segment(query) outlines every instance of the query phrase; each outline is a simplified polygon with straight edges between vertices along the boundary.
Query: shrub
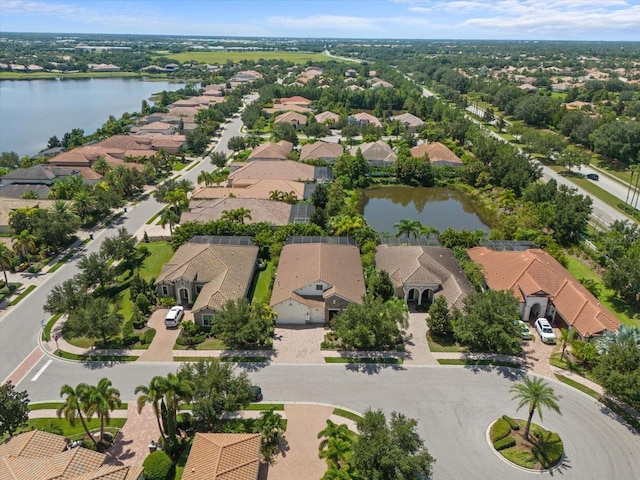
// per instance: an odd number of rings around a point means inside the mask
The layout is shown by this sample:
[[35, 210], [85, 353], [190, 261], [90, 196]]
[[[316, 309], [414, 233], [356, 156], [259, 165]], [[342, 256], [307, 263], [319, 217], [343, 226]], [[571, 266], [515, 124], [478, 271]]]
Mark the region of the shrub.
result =
[[520, 424], [510, 417], [506, 415], [503, 415], [502, 418], [503, 419], [508, 423], [511, 429], [515, 430], [519, 430], [520, 428]]
[[146, 314], [150, 313], [150, 304], [149, 300], [145, 294], [144, 293], [140, 293], [136, 296], [135, 303], [135, 304], [140, 311], [141, 313]]
[[154, 329], [149, 329], [144, 332], [141, 341], [142, 344], [150, 344], [155, 336], [156, 334], [156, 330]]
[[133, 321], [126, 321], [122, 328], [122, 334], [123, 338], [126, 337], [133, 335], [134, 331], [134, 326], [132, 322]]
[[499, 418], [494, 424], [491, 431], [491, 439], [493, 443], [504, 438], [508, 436], [511, 430], [510, 424], [503, 418]]
[[516, 442], [514, 438], [510, 436], [507, 436], [493, 443], [494, 448], [499, 451], [508, 448], [515, 446]]
[[174, 297], [170, 296], [166, 296], [158, 298], [158, 302], [161, 307], [164, 307], [169, 308], [176, 305], [176, 300]]
[[179, 429], [186, 430], [192, 427], [193, 423], [192, 415], [188, 412], [184, 412], [177, 415], [177, 426]]
[[122, 342], [124, 346], [129, 346], [134, 344], [140, 341], [140, 336], [136, 334], [132, 334], [130, 335], [124, 336]]
[[4, 280], [0, 280], [0, 289], [4, 288], [6, 286], [6, 282]]
[[175, 342], [179, 345], [187, 346], [191, 346], [199, 344], [205, 341], [205, 335], [195, 335], [197, 336], [185, 337], [178, 337], [177, 341]]
[[143, 464], [144, 471], [143, 473], [145, 480], [168, 480], [175, 476], [175, 468], [173, 463], [169, 456], [163, 451], [155, 451], [148, 455]]
[[549, 469], [550, 465], [548, 461], [545, 457], [541, 450], [538, 447], [534, 446], [531, 451], [536, 459], [542, 466], [545, 469]]

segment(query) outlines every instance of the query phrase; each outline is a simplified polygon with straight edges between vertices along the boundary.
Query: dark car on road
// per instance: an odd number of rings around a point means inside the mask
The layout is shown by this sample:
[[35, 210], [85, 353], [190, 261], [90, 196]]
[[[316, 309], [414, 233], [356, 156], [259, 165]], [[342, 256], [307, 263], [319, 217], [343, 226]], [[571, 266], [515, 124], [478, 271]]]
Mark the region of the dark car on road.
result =
[[586, 174], [586, 178], [591, 180], [595, 181], [599, 180], [599, 175], [594, 173], [588, 173], [590, 174]]
[[262, 401], [263, 397], [261, 387], [257, 386], [253, 386], [252, 388], [253, 398], [252, 402], [258, 402]]

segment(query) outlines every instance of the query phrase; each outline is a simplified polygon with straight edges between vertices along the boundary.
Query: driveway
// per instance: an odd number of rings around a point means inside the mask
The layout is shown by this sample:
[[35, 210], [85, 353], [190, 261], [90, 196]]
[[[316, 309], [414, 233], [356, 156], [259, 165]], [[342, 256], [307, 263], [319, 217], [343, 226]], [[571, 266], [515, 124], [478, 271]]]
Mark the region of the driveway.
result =
[[[168, 309], [160, 309], [153, 312], [147, 323], [148, 327], [156, 329], [156, 334], [148, 349], [141, 355], [139, 361], [164, 362], [173, 362], [173, 348], [180, 333], [180, 328], [173, 328], [169, 329], [165, 327], [164, 322]], [[182, 321], [193, 320], [193, 315], [190, 311], [186, 311]]]
[[272, 362], [282, 364], [325, 364], [321, 351], [321, 344], [324, 339], [325, 330], [322, 325], [315, 326], [303, 325], [298, 326], [282, 327], [275, 327], [274, 342], [273, 344], [275, 352]]

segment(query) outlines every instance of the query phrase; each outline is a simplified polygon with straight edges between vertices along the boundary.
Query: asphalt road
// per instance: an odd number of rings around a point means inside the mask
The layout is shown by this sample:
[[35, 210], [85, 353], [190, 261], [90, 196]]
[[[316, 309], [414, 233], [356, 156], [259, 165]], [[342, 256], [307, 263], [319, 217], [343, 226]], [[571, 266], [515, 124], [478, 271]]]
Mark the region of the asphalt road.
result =
[[[517, 470], [500, 459], [487, 444], [485, 433], [492, 421], [503, 414], [526, 416], [526, 410], [516, 414], [516, 404], [508, 390], [519, 374], [507, 369], [490, 369], [474, 370], [458, 367], [378, 367], [368, 364], [366, 372], [340, 365], [272, 365], [249, 372], [250, 378], [262, 387], [265, 403], [277, 401], [323, 403], [349, 408], [362, 413], [369, 408], [382, 408], [385, 412], [398, 411], [419, 421], [418, 429], [431, 453], [437, 458], [433, 480], [487, 479], [498, 480], [532, 479], [532, 473]], [[557, 382], [552, 385], [560, 398], [561, 416], [545, 410], [543, 422], [536, 418], [537, 422], [561, 435], [565, 444], [566, 460], [560, 471], [539, 475], [543, 478], [557, 476], [569, 480], [605, 479], [630, 480], [640, 477], [640, 438], [615, 419], [602, 412], [600, 404], [584, 394]], [[96, 365], [56, 361], [47, 368], [36, 381], [31, 381], [32, 373], [18, 385], [18, 389], [27, 389], [32, 401], [55, 400], [62, 383], [96, 382], [103, 376], [109, 377], [121, 392], [123, 401], [134, 401], [134, 387], [147, 382], [155, 375], [163, 375], [178, 368], [176, 364], [129, 363], [100, 368]]]
[[[159, 203], [152, 197], [127, 207], [127, 211], [108, 228], [94, 232], [94, 240], [85, 245], [74, 258], [54, 273], [45, 275], [46, 279], [28, 298], [0, 318], [0, 380], [4, 381], [13, 371], [35, 348], [42, 321], [47, 321], [51, 316], [42, 310], [47, 296], [56, 285], [71, 278], [78, 272], [77, 265], [82, 255], [98, 251], [104, 239], [115, 234], [118, 228], [124, 226], [130, 233], [134, 233], [165, 205]], [[240, 135], [242, 120], [238, 117], [230, 120], [223, 129], [215, 151], [228, 154], [227, 143], [232, 136]], [[214, 170], [207, 156], [201, 163], [191, 170], [183, 174], [181, 178], [197, 183], [197, 177], [204, 170]], [[258, 98], [255, 94], [249, 99]]]

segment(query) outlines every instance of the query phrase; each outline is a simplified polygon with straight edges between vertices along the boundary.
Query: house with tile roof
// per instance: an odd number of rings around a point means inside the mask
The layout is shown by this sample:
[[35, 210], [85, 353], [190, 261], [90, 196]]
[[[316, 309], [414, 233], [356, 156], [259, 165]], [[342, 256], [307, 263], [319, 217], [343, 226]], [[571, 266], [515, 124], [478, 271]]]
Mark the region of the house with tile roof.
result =
[[33, 192], [39, 199], [47, 199], [50, 193], [51, 188], [58, 179], [62, 180], [67, 177], [81, 177], [81, 173], [79, 169], [52, 166], [47, 164], [37, 164], [27, 168], [18, 168], [10, 171], [0, 178], [0, 197], [17, 199], [22, 197], [26, 192]]
[[315, 120], [319, 123], [331, 124], [336, 123], [340, 120], [340, 116], [337, 114], [333, 112], [329, 111], [325, 111], [315, 115]]
[[206, 433], [196, 433], [182, 476], [182, 480], [257, 480], [260, 467], [260, 448], [261, 438], [259, 434]]
[[5, 233], [10, 231], [9, 223], [11, 216], [11, 212], [19, 209], [28, 208], [38, 208], [49, 209], [53, 207], [55, 200], [29, 199], [7, 198], [2, 198], [0, 201], [0, 233]]
[[283, 140], [277, 143], [271, 142], [267, 142], [253, 149], [246, 161], [267, 160], [286, 160], [287, 156], [293, 149], [293, 143]]
[[358, 150], [360, 150], [366, 160], [368, 160], [371, 166], [388, 166], [394, 164], [397, 158], [396, 154], [390, 146], [385, 142], [380, 140], [375, 142], [364, 143], [350, 148], [350, 154], [355, 156]]
[[360, 127], [364, 125], [372, 125], [376, 127], [382, 127], [380, 120], [376, 117], [372, 115], [365, 112], [361, 112], [349, 116], [348, 121]]
[[213, 199], [227, 197], [249, 198], [262, 199], [269, 199], [273, 191], [287, 192], [295, 194], [298, 199], [305, 199], [309, 198], [315, 189], [316, 184], [295, 181], [274, 179], [247, 179], [238, 183], [238, 186], [226, 187], [205, 187], [198, 190], [192, 194], [192, 198], [197, 199]]
[[231, 163], [231, 172], [227, 180], [229, 186], [243, 187], [260, 179], [267, 180], [285, 180], [303, 182], [313, 182], [318, 180], [324, 175], [322, 167], [318, 167], [304, 163], [291, 160], [263, 160], [259, 162], [253, 162]]
[[406, 112], [405, 113], [391, 117], [391, 120], [396, 120], [401, 122], [409, 132], [415, 132], [424, 126], [424, 122], [418, 117], [410, 113]]
[[271, 297], [270, 306], [279, 314], [275, 324], [322, 324], [328, 322], [334, 315], [343, 311], [351, 303], [362, 303], [362, 297], [366, 294], [359, 249], [356, 245], [315, 242], [317, 243], [287, 243], [282, 250]]
[[285, 105], [293, 104], [294, 105], [309, 107], [312, 103], [312, 101], [301, 96], [294, 96], [290, 97], [282, 97], [278, 103]]
[[407, 302], [414, 302], [418, 305], [430, 305], [437, 296], [444, 296], [449, 307], [462, 308], [464, 299], [473, 291], [473, 287], [465, 275], [461, 267], [449, 249], [440, 247], [416, 246], [398, 246], [380, 245], [376, 251], [376, 264], [379, 269], [387, 271], [393, 284], [395, 295]]
[[[189, 210], [182, 213], [180, 221], [181, 224], [188, 221], [201, 222], [209, 222], [219, 220], [224, 217], [224, 213], [242, 208], [250, 211], [251, 218], [246, 220], [245, 223], [255, 223], [264, 222], [279, 226], [285, 225], [289, 223], [300, 223], [296, 206], [285, 202], [265, 199], [252, 199], [232, 197], [224, 197], [219, 199], [207, 200], [192, 199], [189, 205]], [[309, 207], [314, 208], [310, 204]]]
[[191, 307], [195, 323], [201, 326], [210, 326], [217, 311], [229, 300], [246, 297], [254, 274], [258, 251], [258, 247], [249, 242], [245, 245], [238, 245], [235, 237], [196, 236], [184, 245], [180, 246], [168, 263], [164, 264], [155, 284], [159, 296], [173, 296], [180, 305]]
[[6, 440], [0, 447], [0, 478], [6, 480], [142, 480], [143, 466], [104, 465], [107, 455], [81, 447], [69, 448], [69, 441], [63, 436], [37, 430], [33, 430], [16, 435]]
[[597, 299], [556, 260], [552, 256], [540, 249], [531, 249], [523, 251], [495, 251], [485, 247], [475, 247], [468, 251], [470, 258], [483, 267], [486, 284], [493, 290], [510, 290], [519, 301], [522, 319], [527, 322], [543, 316], [559, 326], [575, 328], [580, 336], [585, 339], [601, 334], [605, 331], [616, 331], [621, 324]]
[[341, 154], [345, 153], [341, 144], [319, 141], [313, 143], [309, 143], [302, 146], [300, 153], [300, 161], [311, 160], [322, 160], [333, 164]]
[[277, 116], [274, 121], [274, 126], [282, 124], [287, 123], [293, 126], [297, 131], [305, 127], [307, 122], [307, 117], [300, 113], [292, 111], [287, 111], [287, 112]]
[[452, 166], [456, 167], [463, 166], [463, 162], [456, 154], [443, 144], [439, 142], [432, 142], [430, 143], [423, 143], [416, 146], [411, 149], [411, 153], [414, 158], [421, 158], [428, 157], [431, 164], [435, 166]]

